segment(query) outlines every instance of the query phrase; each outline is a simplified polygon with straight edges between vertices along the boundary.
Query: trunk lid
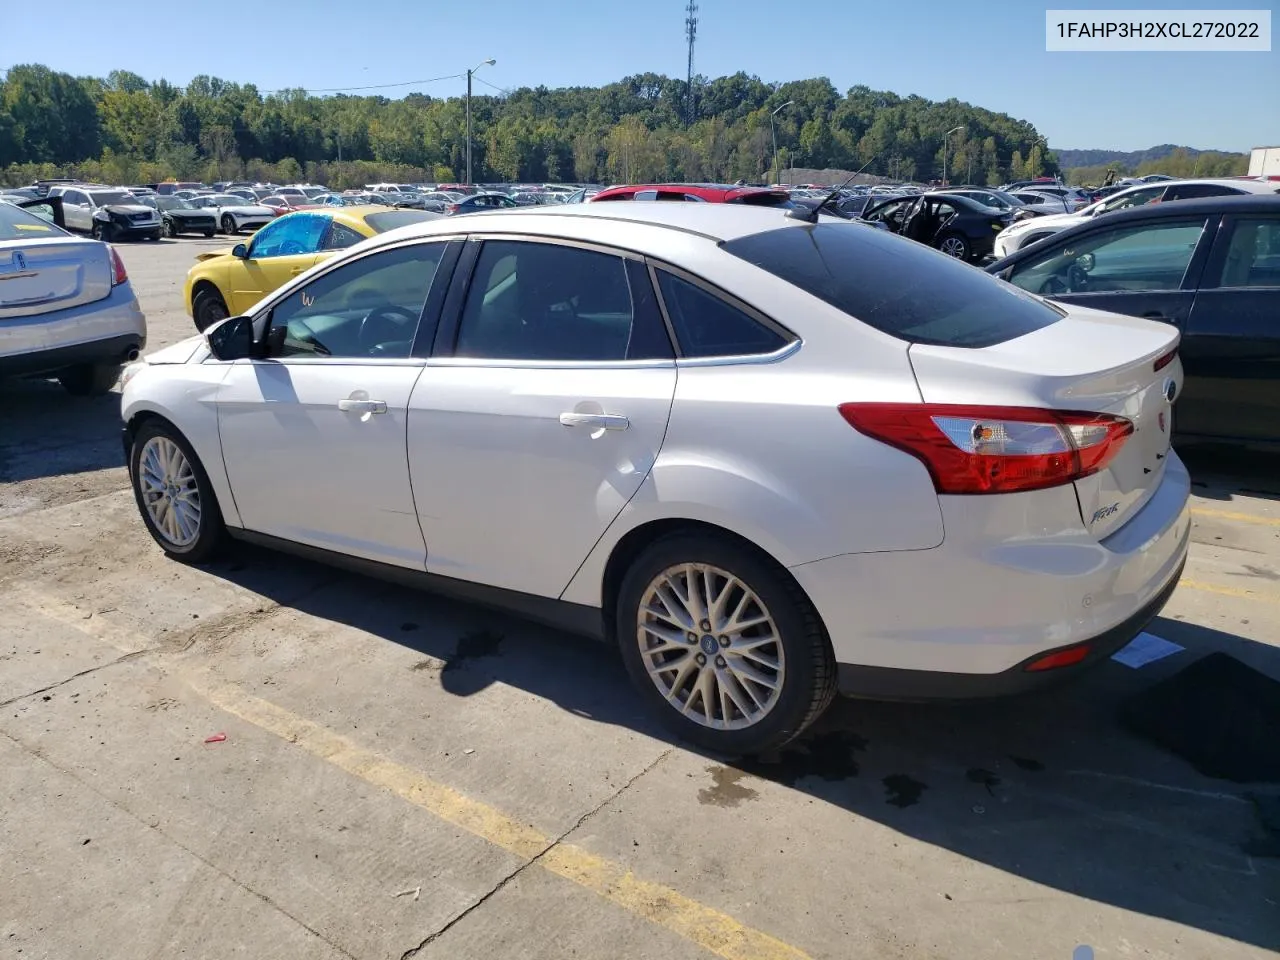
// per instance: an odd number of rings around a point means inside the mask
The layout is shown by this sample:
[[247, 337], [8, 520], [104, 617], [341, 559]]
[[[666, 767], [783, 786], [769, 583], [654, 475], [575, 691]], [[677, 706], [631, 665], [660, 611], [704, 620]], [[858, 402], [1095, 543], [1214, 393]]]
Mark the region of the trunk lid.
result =
[[113, 269], [107, 244], [74, 238], [52, 239], [0, 243], [0, 320], [43, 314], [97, 301], [109, 295], [112, 287]]
[[1124, 417], [1133, 423], [1134, 430], [1104, 470], [1074, 482], [1084, 527], [1100, 539], [1117, 530], [1150, 499], [1163, 477], [1170, 448], [1172, 413], [1169, 393], [1180, 394], [1183, 374], [1178, 358], [1156, 371], [1155, 362], [1177, 348], [1180, 336], [1176, 328], [1151, 321], [1072, 306], [1068, 317], [1030, 334], [989, 347], [974, 349], [912, 344], [909, 354], [924, 402], [1025, 406], [1062, 410], [1098, 412]]

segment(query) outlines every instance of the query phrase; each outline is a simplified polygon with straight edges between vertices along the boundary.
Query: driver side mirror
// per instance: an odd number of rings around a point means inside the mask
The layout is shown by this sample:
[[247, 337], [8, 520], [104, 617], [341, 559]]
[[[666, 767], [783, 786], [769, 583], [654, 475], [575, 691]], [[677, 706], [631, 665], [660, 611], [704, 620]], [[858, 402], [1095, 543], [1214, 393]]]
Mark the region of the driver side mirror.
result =
[[232, 249], [232, 256], [244, 260], [250, 259], [247, 245], [243, 243], [239, 243]]
[[206, 340], [213, 355], [218, 360], [227, 361], [251, 358], [254, 354], [253, 323], [249, 316], [238, 316], [223, 320], [206, 331]]

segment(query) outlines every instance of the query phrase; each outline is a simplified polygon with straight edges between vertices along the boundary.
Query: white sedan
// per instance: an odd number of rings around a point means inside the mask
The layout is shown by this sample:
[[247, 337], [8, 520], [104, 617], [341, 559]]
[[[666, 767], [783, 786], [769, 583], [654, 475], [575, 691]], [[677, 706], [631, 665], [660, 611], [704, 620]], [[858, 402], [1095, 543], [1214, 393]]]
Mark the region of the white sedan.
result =
[[263, 205], [248, 202], [244, 197], [230, 194], [211, 194], [194, 197], [189, 202], [195, 206], [213, 211], [221, 232], [228, 235], [233, 235], [247, 229], [255, 230], [276, 218], [275, 211]]
[[1182, 383], [1177, 330], [1165, 324], [1053, 305], [912, 241], [841, 221], [805, 222], [792, 211], [713, 204], [549, 205], [428, 222], [371, 238], [299, 276], [251, 309], [126, 370], [122, 403], [130, 473], [143, 523], [167, 555], [202, 562], [234, 536], [501, 605], [617, 645], [642, 697], [686, 739], [732, 755], [772, 749], [799, 735], [839, 693], [895, 698], [967, 697], [1022, 691], [1107, 657], [1141, 630], [1174, 590], [1187, 552], [1189, 475], [1169, 444], [1171, 404]]

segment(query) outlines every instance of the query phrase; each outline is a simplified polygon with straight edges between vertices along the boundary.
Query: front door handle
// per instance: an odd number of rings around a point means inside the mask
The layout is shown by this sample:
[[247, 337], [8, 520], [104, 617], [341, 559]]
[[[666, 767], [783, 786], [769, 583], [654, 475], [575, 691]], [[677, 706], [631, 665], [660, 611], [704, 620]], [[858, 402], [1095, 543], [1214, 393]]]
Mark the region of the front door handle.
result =
[[594, 430], [602, 429], [613, 431], [622, 431], [628, 429], [630, 425], [629, 419], [621, 415], [570, 412], [560, 413], [559, 419], [561, 424], [568, 427], [588, 427]]
[[1176, 325], [1176, 321], [1172, 318], [1165, 315], [1157, 311], [1152, 311], [1142, 314], [1143, 318], [1159, 322], [1162, 322]]
[[385, 401], [346, 398], [338, 401], [338, 410], [345, 412], [351, 412], [365, 414], [385, 414], [387, 410], [387, 405]]

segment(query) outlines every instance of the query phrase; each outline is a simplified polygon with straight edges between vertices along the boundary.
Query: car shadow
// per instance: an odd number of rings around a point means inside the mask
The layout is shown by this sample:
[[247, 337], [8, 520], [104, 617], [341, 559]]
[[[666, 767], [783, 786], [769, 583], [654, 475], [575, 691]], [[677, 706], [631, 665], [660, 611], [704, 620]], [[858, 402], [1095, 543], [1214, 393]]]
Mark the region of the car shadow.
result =
[[[698, 800], [722, 806], [753, 802], [759, 791], [742, 790], [739, 772], [762, 777], [937, 847], [1058, 891], [1196, 928], [1270, 950], [1280, 947], [1274, 902], [1280, 878], [1280, 860], [1257, 859], [1250, 851], [1266, 838], [1244, 787], [1203, 777], [1180, 759], [1126, 731], [1116, 717], [1121, 704], [1142, 690], [1211, 652], [1223, 650], [1280, 679], [1280, 650], [1227, 633], [1161, 617], [1149, 630], [1187, 647], [1183, 652], [1136, 670], [1109, 661], [1063, 686], [1028, 697], [955, 706], [839, 700], [810, 732], [776, 756], [738, 761], [707, 755], [707, 782], [696, 782]], [[230, 559], [208, 567], [208, 572], [311, 615], [347, 625], [445, 663], [432, 681], [454, 696], [468, 697], [496, 682], [523, 690], [578, 716], [675, 742], [642, 707], [616, 654], [608, 647], [483, 608], [343, 573], [356, 593], [320, 588], [298, 597], [295, 576], [280, 577], [282, 564], [307, 574], [312, 564], [242, 544]], [[333, 583], [334, 572], [315, 565], [315, 581]]]
[[1246, 450], [1232, 444], [1198, 444], [1178, 445], [1177, 451], [1191, 473], [1194, 495], [1229, 502], [1239, 495], [1276, 500], [1280, 500], [1280, 453]]
[[4, 408], [3, 429], [0, 433], [0, 484], [93, 471], [124, 465], [124, 457], [120, 439], [120, 394], [115, 392], [96, 397], [75, 397], [68, 394], [56, 380], [0, 380], [0, 402]]

